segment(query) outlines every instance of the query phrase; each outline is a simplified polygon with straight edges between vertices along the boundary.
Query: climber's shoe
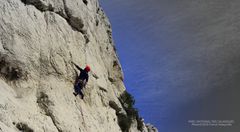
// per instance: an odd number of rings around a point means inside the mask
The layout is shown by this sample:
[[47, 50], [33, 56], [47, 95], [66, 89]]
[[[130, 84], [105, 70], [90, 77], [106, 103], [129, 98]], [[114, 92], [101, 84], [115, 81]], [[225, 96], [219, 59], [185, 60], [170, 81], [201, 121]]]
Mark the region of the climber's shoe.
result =
[[73, 93], [76, 97], [78, 94], [74, 92]]

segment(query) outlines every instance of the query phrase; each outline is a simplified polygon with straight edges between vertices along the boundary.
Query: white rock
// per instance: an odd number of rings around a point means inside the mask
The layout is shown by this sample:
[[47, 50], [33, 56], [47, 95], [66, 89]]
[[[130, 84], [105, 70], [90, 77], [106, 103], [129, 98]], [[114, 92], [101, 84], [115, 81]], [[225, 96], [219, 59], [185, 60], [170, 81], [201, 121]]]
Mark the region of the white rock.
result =
[[[124, 111], [118, 98], [125, 89], [123, 82], [123, 76], [120, 64], [117, 56], [115, 52], [111, 34], [110, 24], [107, 18], [99, 6], [98, 1], [94, 0], [88, 0], [87, 5], [80, 0], [1, 0], [0, 5], [0, 84], [0, 131], [18, 131], [18, 129], [31, 129], [37, 132], [53, 132], [57, 131], [72, 132], [106, 132], [110, 131], [114, 132], [121, 131], [115, 110], [109, 106], [109, 101], [113, 101]], [[71, 63], [71, 60], [83, 67], [88, 63], [91, 67], [92, 71], [87, 87], [83, 90], [86, 97], [82, 100], [78, 97], [74, 97], [72, 93], [74, 80], [79, 72]], [[136, 127], [136, 122], [135, 120], [130, 130], [138, 131]]]

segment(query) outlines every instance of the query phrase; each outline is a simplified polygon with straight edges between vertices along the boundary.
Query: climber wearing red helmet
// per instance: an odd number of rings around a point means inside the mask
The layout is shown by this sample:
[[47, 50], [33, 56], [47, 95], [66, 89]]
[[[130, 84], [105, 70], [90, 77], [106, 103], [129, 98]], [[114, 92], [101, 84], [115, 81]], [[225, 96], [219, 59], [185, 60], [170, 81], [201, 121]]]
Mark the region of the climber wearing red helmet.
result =
[[74, 85], [75, 92], [73, 93], [76, 97], [79, 93], [81, 96], [83, 100], [83, 96], [84, 96], [81, 90], [82, 90], [83, 87], [85, 87], [88, 81], [89, 76], [88, 73], [89, 71], [90, 73], [90, 66], [86, 65], [87, 66], [83, 69], [79, 67], [79, 66], [72, 62], [79, 71], [80, 69], [80, 74], [76, 80], [75, 83], [75, 87]]
[[88, 73], [90, 70], [90, 66], [86, 65], [85, 69]]

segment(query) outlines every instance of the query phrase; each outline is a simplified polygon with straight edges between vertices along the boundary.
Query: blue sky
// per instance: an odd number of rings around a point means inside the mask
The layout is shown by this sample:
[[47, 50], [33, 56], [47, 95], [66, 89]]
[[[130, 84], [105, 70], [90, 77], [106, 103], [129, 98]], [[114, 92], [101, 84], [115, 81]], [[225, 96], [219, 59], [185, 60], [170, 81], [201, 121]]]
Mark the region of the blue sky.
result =
[[[240, 47], [239, 42], [240, 28], [239, 19], [240, 9], [238, 8], [240, 2], [236, 0], [227, 1], [223, 0], [197, 0], [193, 1], [189, 0], [150, 0], [146, 1], [142, 0], [133, 1], [121, 0], [100, 0], [101, 5], [109, 18], [113, 29], [113, 36], [124, 72], [125, 78], [125, 83], [128, 91], [133, 94], [136, 100], [136, 106], [145, 120], [157, 126], [160, 131], [167, 132], [231, 132], [237, 132], [240, 128], [240, 124], [236, 121], [240, 119], [239, 96], [238, 97], [240, 82], [240, 63], [239, 59], [240, 55]], [[232, 127], [224, 128], [199, 127], [195, 128], [186, 123], [191, 119], [197, 119], [221, 120], [228, 119], [235, 120], [236, 124]]]

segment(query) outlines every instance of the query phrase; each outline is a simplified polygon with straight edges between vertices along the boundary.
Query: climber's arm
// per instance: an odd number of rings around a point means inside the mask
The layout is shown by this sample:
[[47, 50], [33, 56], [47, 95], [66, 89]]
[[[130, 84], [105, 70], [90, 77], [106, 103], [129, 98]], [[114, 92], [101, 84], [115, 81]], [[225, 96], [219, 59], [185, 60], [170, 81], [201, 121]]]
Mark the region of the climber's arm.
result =
[[78, 70], [83, 71], [83, 69], [78, 66], [78, 65], [73, 62], [72, 62]]

